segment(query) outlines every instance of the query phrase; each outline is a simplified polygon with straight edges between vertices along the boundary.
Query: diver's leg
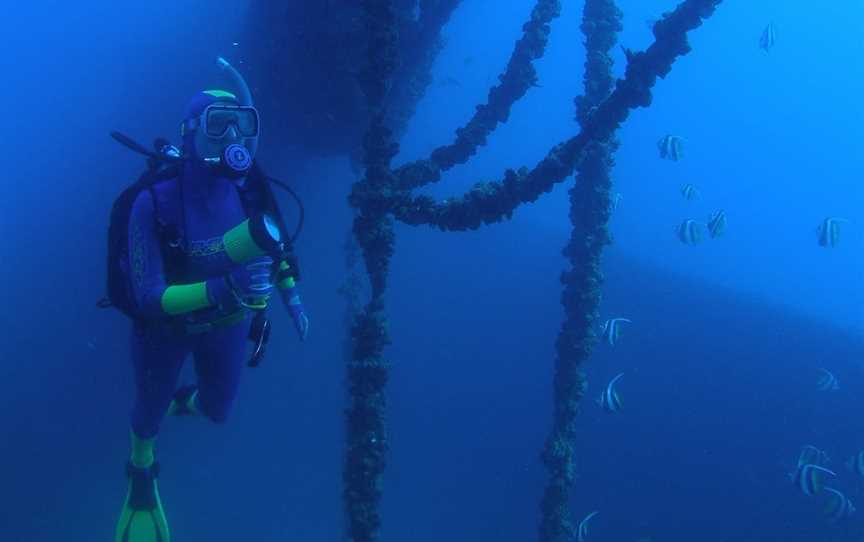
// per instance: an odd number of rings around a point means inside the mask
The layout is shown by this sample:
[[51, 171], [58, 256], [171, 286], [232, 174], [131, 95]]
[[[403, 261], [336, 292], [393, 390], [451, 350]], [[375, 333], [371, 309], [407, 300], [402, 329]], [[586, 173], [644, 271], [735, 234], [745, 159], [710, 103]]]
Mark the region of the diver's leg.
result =
[[205, 415], [216, 423], [224, 423], [228, 417], [239, 387], [239, 381], [246, 362], [249, 321], [245, 320], [237, 324], [218, 329], [202, 336], [193, 353], [199, 383], [196, 403], [196, 407]]
[[174, 396], [183, 362], [192, 350], [192, 343], [190, 337], [165, 329], [142, 329], [137, 326], [133, 331], [131, 343], [131, 354], [134, 370], [136, 389], [136, 398], [131, 417], [132, 432], [140, 439], [154, 439]]
[[127, 494], [115, 534], [115, 542], [169, 542], [170, 535], [158, 491], [157, 480], [159, 466], [154, 457], [154, 446], [159, 427], [171, 401], [183, 362], [191, 350], [186, 338], [166, 331], [146, 330], [136, 327], [133, 331], [131, 350], [136, 386], [136, 398], [131, 417], [132, 451], [126, 470], [129, 483]]

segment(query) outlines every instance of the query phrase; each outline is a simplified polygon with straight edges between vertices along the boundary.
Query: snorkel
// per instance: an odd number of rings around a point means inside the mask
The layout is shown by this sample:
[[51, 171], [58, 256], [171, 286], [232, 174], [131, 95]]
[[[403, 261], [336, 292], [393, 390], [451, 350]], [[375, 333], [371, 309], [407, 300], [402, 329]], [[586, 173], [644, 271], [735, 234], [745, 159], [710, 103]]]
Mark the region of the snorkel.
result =
[[[254, 103], [252, 97], [251, 92], [245, 80], [242, 76], [227, 60], [222, 57], [217, 57], [217, 64], [227, 75], [236, 90], [236, 94], [239, 105], [246, 107], [254, 107]], [[258, 140], [257, 138], [248, 138], [244, 143], [249, 152], [254, 156], [257, 150]]]

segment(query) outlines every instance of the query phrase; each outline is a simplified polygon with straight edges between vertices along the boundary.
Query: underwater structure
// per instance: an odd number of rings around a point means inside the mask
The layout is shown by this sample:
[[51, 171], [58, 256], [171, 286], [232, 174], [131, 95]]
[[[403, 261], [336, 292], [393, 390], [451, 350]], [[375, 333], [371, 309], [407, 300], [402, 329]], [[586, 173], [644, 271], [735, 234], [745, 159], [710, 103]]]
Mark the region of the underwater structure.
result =
[[[287, 105], [273, 109], [300, 134], [321, 132], [321, 111], [332, 123], [323, 125], [326, 136], [305, 141], [324, 153], [354, 153], [363, 168], [362, 178], [353, 185], [348, 201], [354, 211], [353, 233], [356, 243], [346, 242], [348, 267], [361, 260], [370, 285], [369, 298], [361, 304], [359, 278], [351, 275], [344, 292], [349, 301], [350, 336], [346, 345], [346, 375], [348, 396], [343, 477], [347, 535], [353, 542], [372, 542], [380, 539], [382, 483], [388, 452], [386, 388], [391, 365], [384, 353], [389, 341], [384, 295], [395, 244], [394, 221], [414, 226], [429, 225], [444, 231], [462, 231], [506, 220], [519, 205], [532, 202], [576, 173], [576, 181], [569, 191], [572, 234], [563, 252], [570, 266], [560, 277], [565, 318], [558, 333], [553, 383], [554, 409], [549, 436], [540, 455], [549, 475], [540, 507], [539, 541], [562, 542], [576, 535], [567, 509], [574, 482], [574, 451], [579, 439], [576, 420], [586, 381], [580, 367], [590, 356], [597, 341], [595, 327], [602, 288], [601, 255], [610, 238], [607, 228], [617, 130], [635, 108], [651, 106], [653, 85], [669, 73], [676, 59], [690, 51], [687, 35], [712, 15], [722, 0], [685, 0], [653, 25], [654, 43], [644, 51], [625, 50], [627, 63], [624, 77], [616, 81], [611, 74], [611, 55], [623, 17], [614, 0], [585, 0], [581, 29], [585, 38], [586, 56], [583, 94], [575, 99], [575, 115], [582, 131], [554, 146], [536, 166], [506, 169], [500, 180], [478, 183], [461, 197], [438, 201], [412, 191], [440, 180], [441, 173], [468, 161], [498, 125], [507, 121], [512, 106], [539, 82], [533, 62], [543, 56], [553, 20], [560, 14], [560, 0], [537, 0], [505, 70], [453, 142], [438, 147], [427, 158], [394, 167], [400, 133], [430, 81], [430, 68], [440, 46], [439, 32], [459, 3], [455, 0], [364, 0], [353, 2], [333, 0], [285, 7], [262, 2], [258, 19], [280, 27], [266, 33], [274, 71], [288, 76], [276, 94], [289, 95], [299, 87], [314, 88], [321, 98], [305, 114], [314, 116], [304, 121]], [[287, 42], [302, 40], [352, 44], [306, 59], [282, 54]], [[325, 27], [303, 23], [326, 18]], [[278, 70], [279, 62], [291, 63], [291, 70]], [[334, 124], [340, 126], [341, 136], [333, 140]], [[324, 86], [316, 85], [321, 77], [329, 78]]]
[[[371, 112], [357, 82], [369, 76], [357, 67], [366, 66], [367, 18], [362, 3], [355, 0], [317, 0], [304, 2], [255, 2], [250, 4], [248, 35], [250, 39], [246, 67], [253, 85], [267, 91], [256, 93], [262, 106], [273, 113], [265, 122], [275, 123], [264, 127], [290, 146], [302, 147], [304, 153], [319, 155], [349, 155], [358, 163], [362, 149], [360, 143], [369, 123]], [[393, 28], [399, 37], [399, 62], [388, 79], [387, 106], [388, 124], [398, 136], [404, 129], [417, 104], [432, 81], [431, 66], [442, 47], [441, 30], [461, 0], [395, 0], [392, 6]]]

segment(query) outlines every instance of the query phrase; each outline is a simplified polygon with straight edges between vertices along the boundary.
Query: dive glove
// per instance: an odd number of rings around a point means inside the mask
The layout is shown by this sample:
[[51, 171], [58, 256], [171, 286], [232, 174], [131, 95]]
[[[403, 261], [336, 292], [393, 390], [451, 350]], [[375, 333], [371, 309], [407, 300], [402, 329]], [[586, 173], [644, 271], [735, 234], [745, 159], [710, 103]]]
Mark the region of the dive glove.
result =
[[207, 294], [211, 303], [225, 310], [235, 309], [241, 307], [253, 310], [265, 310], [273, 288], [272, 275], [273, 260], [267, 256], [253, 260], [244, 266], [235, 268], [225, 276], [207, 281]]

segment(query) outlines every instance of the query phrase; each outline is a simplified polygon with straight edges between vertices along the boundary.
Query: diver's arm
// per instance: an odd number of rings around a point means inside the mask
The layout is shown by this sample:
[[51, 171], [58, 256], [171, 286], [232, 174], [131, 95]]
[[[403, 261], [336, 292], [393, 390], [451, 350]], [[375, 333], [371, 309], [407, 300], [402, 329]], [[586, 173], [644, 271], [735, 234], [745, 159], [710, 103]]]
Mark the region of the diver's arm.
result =
[[161, 306], [161, 299], [167, 287], [164, 275], [163, 261], [155, 223], [154, 209], [151, 193], [145, 190], [138, 195], [131, 210], [128, 232], [129, 259], [128, 263], [133, 296], [135, 301], [138, 315], [144, 318], [158, 318], [166, 315]]
[[160, 318], [187, 313], [216, 305], [222, 299], [230, 300], [232, 292], [223, 278], [182, 285], [168, 285], [164, 273], [164, 264], [158, 238], [152, 199], [150, 191], [142, 191], [136, 199], [131, 212], [129, 228], [129, 266], [132, 288], [139, 315], [143, 318]]

